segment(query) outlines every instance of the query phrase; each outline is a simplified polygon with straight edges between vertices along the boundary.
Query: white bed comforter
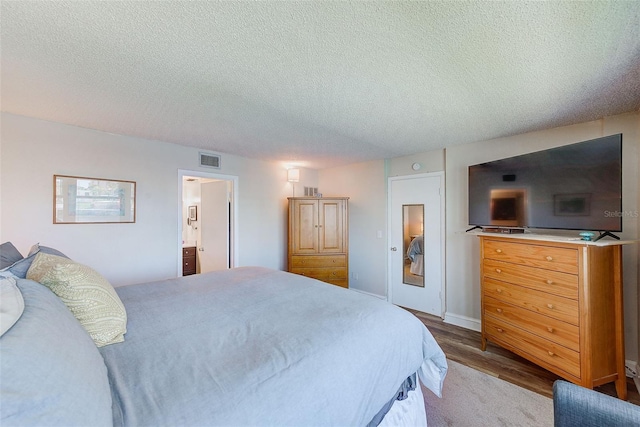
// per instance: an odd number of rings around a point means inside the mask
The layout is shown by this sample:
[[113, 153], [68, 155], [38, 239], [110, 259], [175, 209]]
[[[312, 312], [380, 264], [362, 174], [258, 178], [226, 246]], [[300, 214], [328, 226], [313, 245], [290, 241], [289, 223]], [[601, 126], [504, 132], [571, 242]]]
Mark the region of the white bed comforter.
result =
[[405, 378], [417, 371], [423, 384], [439, 396], [447, 367], [444, 354], [424, 325], [410, 313], [376, 298], [289, 273], [256, 267], [247, 267], [159, 282], [116, 288], [129, 314], [125, 342], [100, 348], [108, 368], [113, 398], [114, 424], [132, 426], [220, 425], [327, 426], [366, 425], [395, 392]]

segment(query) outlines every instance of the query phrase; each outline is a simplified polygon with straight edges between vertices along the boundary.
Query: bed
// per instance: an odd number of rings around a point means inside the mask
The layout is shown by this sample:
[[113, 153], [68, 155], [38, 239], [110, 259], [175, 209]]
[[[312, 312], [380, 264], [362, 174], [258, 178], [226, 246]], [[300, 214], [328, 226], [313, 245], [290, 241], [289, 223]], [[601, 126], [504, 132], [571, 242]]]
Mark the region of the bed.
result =
[[[259, 267], [245, 267], [163, 281], [115, 288], [127, 314], [125, 340], [97, 348], [53, 292], [32, 280], [17, 278], [13, 279], [24, 300], [24, 313], [0, 339], [2, 351], [2, 425], [113, 425], [117, 426], [206, 425], [240, 426], [259, 425], [285, 426], [318, 425], [426, 425], [420, 383], [440, 397], [447, 366], [445, 356], [429, 332], [415, 316], [380, 299], [293, 274]], [[55, 366], [55, 376], [46, 366]]]
[[420, 276], [424, 275], [423, 238], [422, 234], [412, 239], [407, 250], [407, 257], [411, 263], [410, 268], [410, 273]]

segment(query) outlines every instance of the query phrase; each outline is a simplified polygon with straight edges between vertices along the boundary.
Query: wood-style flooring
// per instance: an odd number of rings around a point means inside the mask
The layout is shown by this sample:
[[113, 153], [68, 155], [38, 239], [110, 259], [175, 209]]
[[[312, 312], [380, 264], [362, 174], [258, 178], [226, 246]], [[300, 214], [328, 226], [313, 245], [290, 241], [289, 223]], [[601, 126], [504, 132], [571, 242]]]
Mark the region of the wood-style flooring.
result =
[[[489, 342], [485, 352], [480, 350], [480, 333], [475, 331], [444, 323], [441, 318], [413, 310], [408, 310], [421, 320], [428, 328], [449, 359], [548, 397], [552, 397], [552, 383], [560, 377], [505, 349]], [[640, 396], [633, 380], [627, 377], [628, 401], [640, 406]], [[614, 384], [610, 383], [596, 388], [596, 390], [612, 396], [617, 396]]]

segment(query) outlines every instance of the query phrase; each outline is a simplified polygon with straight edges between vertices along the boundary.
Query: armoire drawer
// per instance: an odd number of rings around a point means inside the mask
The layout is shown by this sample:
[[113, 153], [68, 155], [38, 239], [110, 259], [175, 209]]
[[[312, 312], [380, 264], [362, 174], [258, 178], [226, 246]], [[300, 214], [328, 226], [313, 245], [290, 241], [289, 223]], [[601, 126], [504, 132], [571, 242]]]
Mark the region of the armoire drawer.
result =
[[508, 323], [537, 335], [573, 350], [577, 352], [580, 350], [579, 341], [579, 330], [578, 326], [542, 315], [520, 307], [515, 306], [493, 298], [485, 296], [483, 304], [483, 316], [490, 316]]
[[347, 279], [347, 267], [337, 267], [335, 268], [294, 268], [290, 269], [291, 273], [297, 274], [318, 279], [323, 281], [343, 279]]
[[483, 295], [495, 298], [504, 302], [572, 324], [578, 326], [579, 324], [579, 309], [577, 300], [569, 299], [546, 293], [505, 282], [502, 282], [485, 276], [483, 280]]
[[542, 361], [551, 367], [559, 369], [580, 379], [580, 362], [579, 353], [518, 328], [490, 316], [486, 316], [485, 321], [485, 334], [492, 340], [498, 343], [503, 343], [515, 349], [526, 353]]
[[306, 268], [329, 267], [346, 267], [347, 264], [346, 259], [346, 255], [292, 255], [290, 268]]
[[574, 274], [578, 274], [578, 253], [577, 249], [566, 248], [529, 244], [525, 244], [486, 239], [484, 241], [483, 252], [484, 258], [488, 258], [507, 262], [552, 270], [567, 273]]
[[524, 266], [485, 258], [483, 261], [483, 272], [486, 277], [490, 277], [502, 281], [512, 283], [560, 296], [573, 299], [578, 299], [578, 276], [573, 274], [564, 273], [533, 267]]

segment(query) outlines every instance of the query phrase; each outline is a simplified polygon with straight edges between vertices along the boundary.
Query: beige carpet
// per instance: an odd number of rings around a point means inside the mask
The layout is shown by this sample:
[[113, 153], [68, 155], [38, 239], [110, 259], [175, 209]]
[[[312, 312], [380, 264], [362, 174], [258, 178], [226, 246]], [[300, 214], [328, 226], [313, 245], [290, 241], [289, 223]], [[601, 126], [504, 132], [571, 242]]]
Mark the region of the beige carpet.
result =
[[543, 427], [553, 427], [553, 403], [551, 399], [455, 362], [449, 360], [449, 370], [445, 380], [442, 398], [438, 398], [431, 392], [423, 387], [423, 391], [429, 427], [451, 426], [470, 427], [476, 426]]

